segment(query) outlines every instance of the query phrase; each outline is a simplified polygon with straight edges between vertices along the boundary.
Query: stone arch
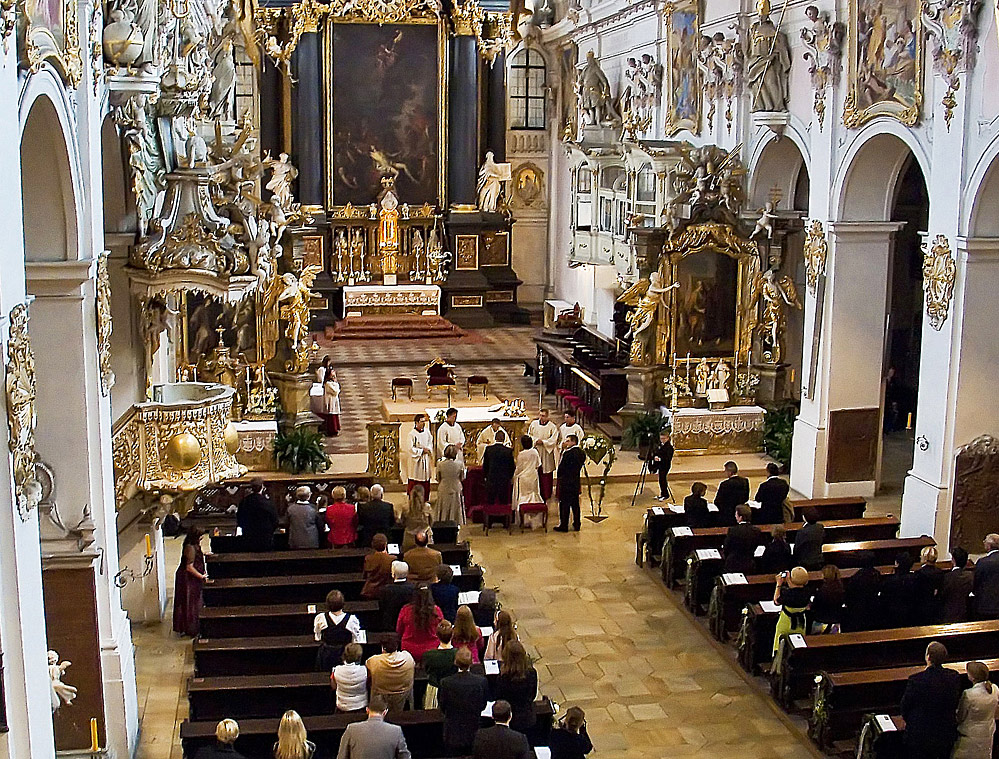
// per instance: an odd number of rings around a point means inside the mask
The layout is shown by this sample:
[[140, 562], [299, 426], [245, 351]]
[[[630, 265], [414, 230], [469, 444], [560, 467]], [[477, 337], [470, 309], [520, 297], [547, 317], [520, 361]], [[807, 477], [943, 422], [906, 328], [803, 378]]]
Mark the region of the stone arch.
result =
[[968, 237], [999, 237], [999, 135], [983, 153], [980, 160], [974, 169], [968, 183], [968, 191], [963, 205], [966, 210], [961, 226]]
[[752, 179], [747, 195], [749, 208], [754, 210], [762, 207], [768, 201], [771, 188], [776, 187], [782, 191], [782, 197], [778, 207], [782, 209], [792, 209], [795, 191], [802, 170], [808, 174], [807, 152], [791, 132], [781, 136], [771, 133], [771, 138], [758, 141], [750, 162], [749, 175]]
[[838, 206], [835, 210], [835, 218], [844, 221], [885, 221], [890, 220], [899, 182], [911, 156], [917, 161], [925, 179], [929, 183], [929, 162], [925, 153], [904, 128], [886, 124], [878, 125], [882, 131], [862, 130], [846, 153], [834, 185], [832, 198], [838, 198]]

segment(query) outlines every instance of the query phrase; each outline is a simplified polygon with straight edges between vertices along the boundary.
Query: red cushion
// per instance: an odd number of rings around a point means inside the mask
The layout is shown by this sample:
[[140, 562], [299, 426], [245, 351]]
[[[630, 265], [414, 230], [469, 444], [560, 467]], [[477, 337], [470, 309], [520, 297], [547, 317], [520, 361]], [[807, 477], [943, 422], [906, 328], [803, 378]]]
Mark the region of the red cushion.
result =
[[452, 378], [446, 377], [435, 377], [433, 376], [428, 379], [428, 386], [439, 386], [454, 385], [456, 381]]
[[569, 389], [561, 388], [555, 391], [556, 396], [560, 398], [564, 398], [566, 396], [571, 394], [571, 391]]
[[509, 504], [483, 504], [481, 507], [483, 514], [490, 516], [503, 516], [512, 512], [512, 506]]
[[541, 503], [526, 503], [519, 506], [520, 513], [543, 513], [548, 511], [548, 507], [547, 504]]

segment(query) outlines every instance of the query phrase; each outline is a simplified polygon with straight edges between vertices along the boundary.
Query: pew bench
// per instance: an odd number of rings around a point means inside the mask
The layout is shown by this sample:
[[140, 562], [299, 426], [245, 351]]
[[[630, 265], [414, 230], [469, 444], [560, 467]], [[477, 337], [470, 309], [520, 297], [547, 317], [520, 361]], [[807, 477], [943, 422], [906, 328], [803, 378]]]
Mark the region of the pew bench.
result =
[[881, 667], [889, 662], [897, 666], [918, 665], [924, 660], [926, 646], [933, 640], [943, 643], [954, 660], [967, 660], [993, 656], [999, 648], [999, 620], [921, 626], [829, 635], [788, 636], [782, 639], [770, 676], [771, 691], [775, 699], [786, 708], [790, 708], [795, 700], [806, 695], [813, 680], [821, 671], [850, 671]]
[[[232, 553], [246, 551], [244, 537], [237, 534], [235, 516], [216, 516], [211, 520], [211, 524], [202, 524], [204, 517], [197, 524], [210, 534], [211, 549], [215, 553]], [[454, 522], [438, 522], [433, 525], [434, 542], [446, 545], [458, 543], [459, 526]], [[275, 532], [274, 550], [288, 550], [286, 531], [282, 528]], [[404, 537], [404, 527], [397, 526], [392, 528], [388, 537], [390, 543], [402, 545]], [[290, 549], [294, 550], [308, 550], [306, 549]]]
[[[701, 614], [704, 605], [708, 603], [716, 581], [722, 578], [724, 563], [721, 552], [701, 549], [693, 552], [687, 560], [684, 600], [686, 607], [696, 614]], [[843, 529], [836, 532], [836, 537], [846, 540], [854, 540], [869, 541], [895, 538], [900, 522], [894, 517], [879, 518], [842, 522]], [[762, 556], [765, 547], [761, 544], [757, 549], [757, 557]], [[824, 548], [835, 545], [829, 542]]]
[[[418, 759], [430, 759], [443, 756], [443, 714], [438, 710], [414, 710], [390, 713], [386, 720], [402, 727], [410, 752]], [[310, 740], [317, 744], [315, 759], [331, 759], [337, 755], [341, 738], [348, 724], [366, 719], [366, 714], [362, 713], [332, 714], [303, 718]], [[239, 721], [240, 735], [235, 744], [237, 750], [249, 759], [271, 759], [279, 718], [243, 720]], [[187, 721], [182, 723], [180, 733], [185, 759], [191, 759], [200, 747], [214, 744], [216, 721]], [[554, 704], [548, 699], [544, 698], [535, 703], [537, 721], [533, 736], [537, 745], [547, 745], [555, 714]], [[493, 721], [483, 717], [482, 726], [488, 726]]]
[[[329, 573], [359, 572], [363, 570], [364, 560], [370, 550], [356, 548], [334, 549], [279, 550], [264, 552], [219, 552], [206, 557], [210, 577], [218, 578], [259, 577]], [[442, 563], [464, 567], [468, 565], [470, 557], [469, 545], [466, 541], [458, 544], [435, 544], [434, 548], [442, 553]], [[395, 555], [401, 557], [403, 551], [399, 550]]]
[[[352, 573], [301, 575], [277, 577], [224, 578], [210, 581], [203, 586], [204, 606], [232, 606], [289, 603], [314, 603], [321, 608], [329, 591], [337, 589], [344, 593], [345, 600], [358, 600], [365, 581], [361, 572]], [[453, 582], [461, 592], [480, 590], [482, 586], [482, 570], [478, 567], [464, 568], [461, 575], [455, 576]]]
[[[310, 672], [315, 670], [316, 656], [319, 644], [315, 640], [313, 634], [293, 636], [265, 636], [215, 639], [199, 638], [193, 642], [194, 668], [197, 677], [220, 677], [238, 673], [242, 675], [272, 675]], [[393, 633], [366, 631], [366, 642], [362, 644], [365, 660], [370, 656], [381, 653], [381, 643]]]

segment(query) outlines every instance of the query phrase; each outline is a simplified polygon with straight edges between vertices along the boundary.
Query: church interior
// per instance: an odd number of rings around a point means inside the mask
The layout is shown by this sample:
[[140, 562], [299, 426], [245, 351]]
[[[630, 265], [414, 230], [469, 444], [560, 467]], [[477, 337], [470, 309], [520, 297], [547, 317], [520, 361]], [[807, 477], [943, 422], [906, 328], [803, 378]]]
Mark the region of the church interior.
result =
[[0, 509], [0, 759], [426, 759], [744, 757], [748, 759], [991, 757], [999, 710], [999, 416], [994, 296], [999, 287], [999, 87], [999, 5], [965, 0], [0, 0], [0, 174], [16, 180], [0, 198], [0, 336], [8, 446]]

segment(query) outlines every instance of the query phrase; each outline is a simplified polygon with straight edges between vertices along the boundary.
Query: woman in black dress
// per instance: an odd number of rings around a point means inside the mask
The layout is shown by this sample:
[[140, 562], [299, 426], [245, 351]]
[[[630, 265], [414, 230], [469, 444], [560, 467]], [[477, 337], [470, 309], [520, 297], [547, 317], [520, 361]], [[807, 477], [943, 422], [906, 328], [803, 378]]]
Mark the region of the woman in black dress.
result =
[[495, 684], [495, 700], [507, 700], [511, 705], [513, 714], [510, 728], [525, 734], [531, 741], [536, 719], [534, 704], [538, 691], [538, 678], [537, 673], [522, 643], [516, 639], [506, 644], [499, 675]]

